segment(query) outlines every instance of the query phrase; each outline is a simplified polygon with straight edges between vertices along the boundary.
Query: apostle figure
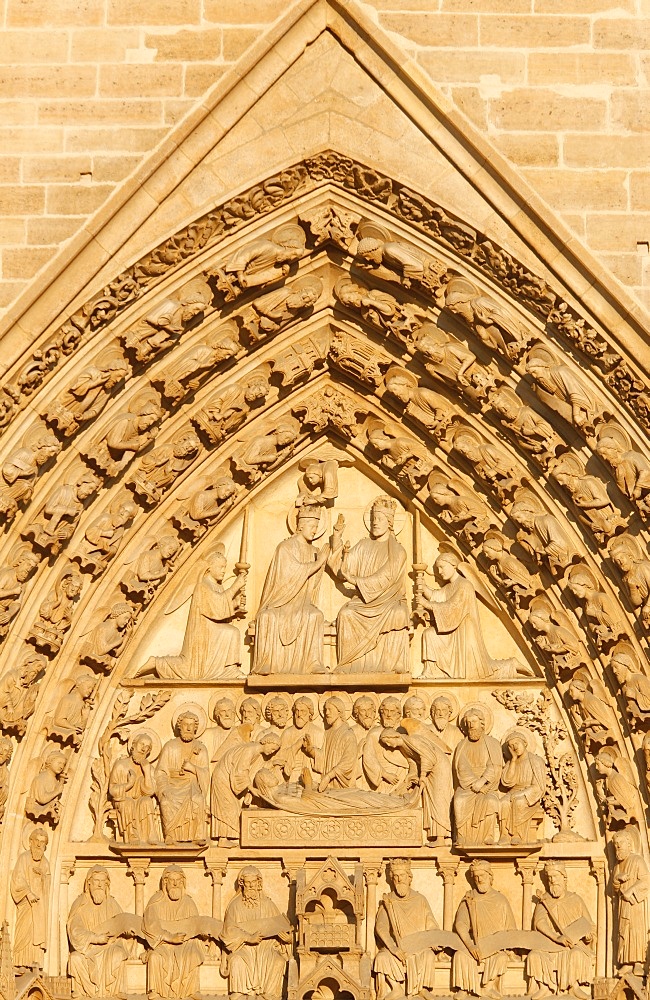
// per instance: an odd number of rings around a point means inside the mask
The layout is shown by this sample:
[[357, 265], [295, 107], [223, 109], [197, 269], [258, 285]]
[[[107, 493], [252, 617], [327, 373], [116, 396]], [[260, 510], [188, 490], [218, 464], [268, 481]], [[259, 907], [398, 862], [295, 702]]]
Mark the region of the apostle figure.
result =
[[644, 859], [635, 851], [634, 834], [628, 829], [623, 829], [614, 834], [613, 839], [616, 861], [612, 879], [612, 886], [617, 903], [617, 966], [620, 975], [630, 972], [640, 977], [644, 974], [648, 944], [648, 930], [647, 901], [650, 890], [650, 873]]
[[463, 738], [461, 731], [451, 720], [455, 713], [453, 703], [447, 695], [439, 695], [433, 699], [430, 709], [431, 720], [435, 734], [444, 747], [446, 752], [451, 755]]
[[130, 738], [128, 746], [128, 755], [118, 758], [112, 766], [109, 779], [108, 794], [115, 808], [118, 832], [125, 843], [158, 843], [159, 839], [156, 820], [156, 807], [154, 798], [156, 783], [150, 758], [153, 746], [152, 736], [147, 731], [137, 733]]
[[388, 864], [388, 875], [392, 891], [383, 896], [378, 908], [375, 924], [375, 934], [381, 946], [375, 958], [374, 969], [377, 976], [377, 991], [379, 1000], [396, 1000], [400, 998], [426, 995], [421, 992], [434, 986], [436, 961], [434, 951], [430, 948], [417, 951], [408, 951], [406, 939], [410, 934], [439, 929], [426, 897], [411, 889], [412, 877], [410, 860], [393, 858]]
[[497, 740], [486, 734], [487, 714], [482, 706], [476, 704], [466, 707], [462, 721], [462, 727], [467, 736], [456, 747], [452, 763], [455, 788], [453, 800], [453, 811], [455, 830], [455, 841], [456, 845], [493, 844], [496, 820], [499, 814], [500, 803], [497, 791], [501, 778], [503, 763], [501, 747]]
[[133, 936], [134, 923], [129, 926], [129, 914], [124, 914], [119, 904], [110, 894], [110, 874], [104, 867], [96, 866], [89, 870], [84, 883], [84, 891], [72, 904], [67, 923], [67, 930], [71, 951], [68, 962], [68, 972], [72, 980], [72, 997], [93, 997], [122, 996], [126, 993], [125, 964], [129, 956], [128, 949], [123, 937]]
[[345, 708], [340, 698], [333, 696], [324, 701], [323, 716], [326, 728], [322, 749], [317, 748], [312, 744], [310, 736], [306, 734], [303, 739], [303, 752], [314, 761], [314, 770], [322, 776], [317, 791], [323, 792], [330, 788], [347, 788], [353, 786], [357, 768], [357, 741], [351, 728], [344, 720]]
[[280, 1000], [283, 990], [284, 975], [288, 954], [285, 946], [291, 941], [291, 928], [287, 919], [268, 896], [263, 893], [263, 882], [259, 870], [253, 866], [245, 866], [237, 877], [237, 895], [229, 902], [225, 913], [222, 940], [225, 951], [222, 961], [222, 975], [228, 978], [230, 1000], [243, 1000], [250, 997], [258, 997], [267, 1000]]
[[14, 869], [11, 875], [10, 886], [11, 894], [17, 910], [13, 945], [13, 958], [16, 974], [31, 972], [34, 967], [42, 970], [44, 955], [47, 945], [47, 921], [49, 906], [50, 866], [44, 855], [48, 840], [48, 833], [41, 827], [35, 827], [29, 837], [29, 848], [19, 855]]
[[48, 723], [48, 734], [58, 740], [63, 744], [70, 742], [77, 747], [81, 742], [90, 714], [97, 681], [96, 676], [89, 670], [81, 670], [73, 680], [72, 689], [60, 699]]
[[[241, 676], [241, 640], [239, 630], [230, 621], [237, 614], [246, 581], [246, 573], [239, 574], [229, 588], [224, 588], [223, 584], [227, 563], [224, 546], [220, 543], [207, 555], [207, 565], [193, 589], [188, 619], [181, 651], [178, 655], [153, 656], [138, 670], [137, 677], [151, 672], [159, 677], [169, 679], [211, 680]], [[177, 609], [178, 605], [174, 604], [166, 611], [167, 615]]]
[[403, 727], [407, 732], [398, 732], [388, 729], [383, 730], [379, 742], [392, 749], [399, 749], [406, 759], [413, 763], [413, 775], [411, 780], [419, 786], [422, 795], [423, 825], [429, 841], [451, 843], [451, 825], [450, 810], [453, 791], [451, 764], [445, 750], [439, 745], [436, 737], [429, 726], [420, 722], [416, 728], [409, 724], [416, 720], [405, 719]]
[[304, 772], [311, 773], [313, 769], [313, 760], [303, 751], [303, 738], [309, 734], [311, 744], [319, 749], [323, 741], [323, 732], [314, 721], [315, 710], [313, 700], [305, 695], [295, 699], [292, 709], [293, 724], [282, 731], [281, 738], [279, 756], [282, 762], [284, 776], [288, 782], [296, 782], [304, 776]]
[[258, 674], [281, 673], [301, 674], [323, 671], [323, 641], [324, 619], [322, 612], [315, 606], [322, 573], [330, 551], [328, 544], [318, 550], [312, 545], [319, 528], [321, 510], [319, 506], [305, 505], [298, 508], [296, 534], [278, 544], [267, 574], [256, 620], [255, 646], [252, 672]]
[[204, 842], [207, 838], [207, 813], [206, 798], [209, 787], [209, 760], [206, 746], [196, 738], [199, 725], [199, 717], [195, 712], [187, 710], [179, 715], [176, 722], [178, 736], [165, 744], [162, 749], [156, 770], [156, 795], [160, 808], [164, 839], [169, 844], [184, 842]]
[[171, 1000], [183, 1000], [199, 995], [199, 967], [203, 963], [206, 952], [199, 938], [218, 936], [212, 918], [200, 917], [195, 901], [185, 892], [186, 882], [184, 873], [179, 867], [171, 866], [164, 869], [160, 883], [160, 890], [153, 895], [145, 908], [143, 918], [143, 932], [150, 950], [146, 953], [147, 969], [147, 1000], [158, 1000], [165, 997]]
[[580, 988], [593, 982], [593, 954], [591, 946], [595, 939], [595, 926], [581, 896], [573, 892], [567, 892], [567, 872], [563, 862], [552, 861], [545, 864], [544, 871], [549, 893], [540, 893], [534, 910], [532, 923], [533, 929], [548, 938], [559, 950], [536, 949], [529, 952], [526, 969], [529, 980], [528, 993], [530, 1000], [544, 1000], [547, 996], [569, 994], [577, 1000], [589, 1000], [592, 991]]
[[473, 583], [462, 574], [463, 562], [459, 553], [445, 549], [438, 555], [433, 568], [444, 584], [439, 590], [420, 587], [422, 605], [429, 610], [433, 625], [424, 629], [422, 636], [423, 677], [444, 677], [478, 679], [494, 677], [515, 677], [519, 673], [530, 672], [514, 658], [496, 660], [489, 655], [483, 637], [476, 591]]
[[499, 843], [510, 843], [514, 845], [537, 842], [540, 823], [544, 815], [541, 804], [547, 785], [547, 774], [545, 760], [529, 750], [530, 735], [524, 729], [514, 728], [505, 735], [503, 745], [507, 750], [509, 757], [504, 766], [501, 777], [501, 787], [506, 790], [501, 800], [500, 821], [501, 835]]
[[405, 790], [409, 769], [408, 761], [399, 748], [391, 748], [381, 743], [381, 734], [384, 729], [396, 730], [401, 724], [402, 712], [399, 700], [393, 696], [386, 696], [379, 705], [379, 724], [370, 730], [365, 741], [362, 757], [362, 770], [369, 787], [385, 794], [401, 794]]
[[492, 951], [483, 939], [499, 932], [515, 930], [516, 924], [510, 904], [504, 895], [493, 888], [493, 875], [490, 862], [474, 859], [470, 864], [468, 874], [473, 887], [465, 896], [458, 907], [454, 922], [454, 929], [465, 946], [466, 951], [458, 949], [453, 955], [451, 980], [453, 989], [478, 996], [484, 996], [496, 1000], [502, 995], [501, 980], [507, 969], [508, 957], [505, 951]]
[[211, 763], [216, 763], [224, 754], [227, 750], [246, 741], [250, 733], [249, 729], [236, 725], [237, 719], [236, 706], [230, 697], [220, 697], [211, 706], [210, 713], [216, 726], [207, 729], [202, 739], [208, 750]]
[[0, 680], [0, 727], [6, 730], [13, 729], [20, 736], [24, 735], [27, 721], [34, 711], [39, 685], [36, 683], [38, 676], [47, 664], [47, 658], [41, 654], [33, 653], [26, 656], [21, 665], [12, 668], [5, 673]]
[[345, 521], [341, 515], [333, 532], [332, 554], [329, 564], [331, 570], [356, 589], [356, 594], [340, 610], [337, 617], [337, 671], [349, 673], [372, 672], [409, 672], [409, 616], [405, 586], [406, 552], [393, 533], [396, 501], [385, 495], [374, 499], [370, 513], [370, 537], [361, 540], [352, 547], [341, 542]]
[[[212, 775], [210, 793], [213, 838], [219, 840], [221, 846], [226, 846], [231, 842], [239, 842], [241, 812], [244, 805], [250, 804], [258, 773], [267, 767], [267, 763], [280, 749], [280, 739], [276, 732], [269, 730], [264, 733], [255, 741], [233, 746], [218, 760]], [[271, 766], [270, 773], [274, 778], [274, 783], [278, 785], [281, 779]]]
[[351, 728], [355, 735], [357, 742], [358, 757], [355, 784], [364, 788], [371, 788], [363, 771], [363, 756], [369, 732], [374, 728], [377, 718], [377, 709], [374, 700], [368, 695], [362, 695], [355, 699], [352, 708], [352, 721]]

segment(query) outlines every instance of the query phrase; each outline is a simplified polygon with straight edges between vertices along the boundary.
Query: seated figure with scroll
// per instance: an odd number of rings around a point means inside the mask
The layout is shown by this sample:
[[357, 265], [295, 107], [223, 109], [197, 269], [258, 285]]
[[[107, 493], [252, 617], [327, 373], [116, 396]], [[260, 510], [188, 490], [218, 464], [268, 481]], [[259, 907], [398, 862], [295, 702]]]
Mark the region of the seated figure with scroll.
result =
[[529, 951], [526, 970], [529, 980], [528, 994], [531, 1000], [542, 1000], [551, 995], [570, 995], [578, 1000], [588, 1000], [592, 991], [581, 988], [593, 983], [593, 956], [592, 945], [595, 939], [595, 926], [581, 896], [576, 893], [567, 891], [567, 873], [564, 863], [560, 861], [550, 861], [545, 864], [544, 873], [549, 893], [540, 892], [534, 910], [532, 923], [533, 929], [546, 937], [549, 942], [548, 947]]
[[422, 947], [422, 942], [416, 941], [425, 932], [439, 929], [426, 897], [411, 888], [412, 876], [410, 860], [393, 858], [388, 864], [388, 875], [392, 891], [383, 896], [377, 911], [375, 931], [380, 947], [374, 962], [374, 971], [377, 977], [377, 993], [379, 1000], [394, 1000], [405, 997], [416, 997], [434, 986], [436, 958], [432, 947]]
[[315, 605], [322, 575], [330, 550], [327, 544], [319, 550], [312, 544], [320, 525], [321, 507], [305, 504], [298, 509], [296, 533], [278, 545], [268, 570], [256, 620], [255, 646], [252, 672], [256, 674], [284, 673], [295, 674], [324, 672], [323, 651], [324, 615]]
[[454, 930], [466, 948], [454, 952], [452, 966], [452, 988], [460, 993], [482, 996], [497, 1000], [502, 995], [501, 982], [508, 965], [507, 944], [508, 937], [515, 940], [512, 934], [500, 936], [504, 932], [513, 932], [516, 928], [513, 912], [506, 896], [493, 888], [493, 875], [490, 862], [474, 859], [470, 864], [468, 874], [473, 887], [468, 891], [458, 907], [454, 922]]
[[141, 934], [141, 919], [134, 914], [124, 913], [116, 899], [110, 895], [110, 876], [107, 868], [96, 866], [89, 870], [85, 880], [83, 893], [73, 902], [67, 922], [67, 931], [71, 948], [68, 966], [69, 975], [72, 979], [73, 997], [94, 997], [123, 996], [126, 992], [126, 963], [130, 953], [124, 940]]
[[370, 512], [370, 537], [362, 539], [353, 546], [341, 541], [345, 520], [340, 516], [333, 532], [332, 552], [328, 565], [333, 573], [355, 588], [356, 594], [340, 608], [337, 618], [337, 671], [347, 673], [407, 673], [409, 669], [409, 614], [406, 596], [406, 552], [394, 535], [394, 522], [397, 505], [389, 496], [379, 496], [373, 501]]
[[267, 1000], [280, 1000], [283, 993], [283, 983], [288, 954], [287, 947], [292, 937], [291, 926], [287, 918], [263, 891], [263, 884], [260, 870], [253, 866], [245, 866], [237, 877], [237, 894], [226, 907], [222, 939], [225, 950], [222, 957], [221, 974], [228, 979], [230, 1000], [243, 1000], [248, 997], [258, 997]]
[[183, 870], [176, 866], [168, 866], [162, 873], [159, 890], [151, 898], [145, 908], [142, 923], [144, 936], [149, 948], [146, 954], [147, 970], [147, 999], [153, 1000], [196, 997], [199, 993], [199, 968], [204, 962], [206, 950], [200, 939], [219, 940], [223, 926], [220, 920], [200, 915], [193, 899], [186, 891], [186, 879]]

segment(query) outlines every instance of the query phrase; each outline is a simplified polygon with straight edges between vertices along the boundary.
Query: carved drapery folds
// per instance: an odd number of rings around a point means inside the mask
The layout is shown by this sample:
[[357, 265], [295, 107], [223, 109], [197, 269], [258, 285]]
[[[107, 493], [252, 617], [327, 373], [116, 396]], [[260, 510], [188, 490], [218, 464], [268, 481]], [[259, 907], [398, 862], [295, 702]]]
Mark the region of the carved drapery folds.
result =
[[[0, 581], [0, 813], [12, 898], [14, 966], [68, 977], [77, 996], [233, 994], [320, 1000], [345, 993], [360, 1000], [422, 991], [581, 996], [596, 968], [642, 979], [647, 886], [645, 777], [649, 729], [647, 483], [645, 387], [605, 334], [504, 250], [423, 197], [359, 164], [325, 152], [223, 205], [116, 279], [6, 378], [0, 398], [7, 443], [0, 459], [0, 505], [6, 530]], [[55, 885], [58, 929], [46, 926], [46, 829], [55, 830], [71, 885]], [[615, 905], [611, 922], [604, 921], [606, 872]], [[282, 847], [283, 869], [263, 851]], [[296, 888], [293, 910], [281, 874]]]

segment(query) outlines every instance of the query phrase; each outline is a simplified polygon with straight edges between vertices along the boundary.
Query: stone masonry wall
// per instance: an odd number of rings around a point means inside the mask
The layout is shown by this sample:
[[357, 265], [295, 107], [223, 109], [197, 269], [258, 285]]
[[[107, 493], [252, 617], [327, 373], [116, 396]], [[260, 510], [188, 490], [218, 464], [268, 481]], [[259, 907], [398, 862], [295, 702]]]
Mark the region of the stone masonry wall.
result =
[[[0, 55], [0, 310], [7, 307], [46, 263], [201, 96], [289, 5], [283, 0], [4, 0]], [[650, 0], [372, 0], [364, 9], [410, 54], [414, 55], [431, 78], [518, 169], [603, 264], [650, 309]]]

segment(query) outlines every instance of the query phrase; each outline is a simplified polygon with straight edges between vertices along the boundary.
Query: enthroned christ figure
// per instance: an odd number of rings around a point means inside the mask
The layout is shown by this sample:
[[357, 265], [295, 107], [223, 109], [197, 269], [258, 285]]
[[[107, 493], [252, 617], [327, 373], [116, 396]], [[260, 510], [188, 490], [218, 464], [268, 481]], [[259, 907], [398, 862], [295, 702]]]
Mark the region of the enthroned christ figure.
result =
[[324, 615], [315, 605], [322, 575], [330, 550], [328, 543], [319, 550], [312, 544], [319, 528], [321, 508], [314, 505], [304, 505], [298, 509], [296, 533], [278, 545], [268, 570], [256, 619], [255, 647], [252, 672], [258, 674], [282, 673], [291, 674], [324, 672], [323, 649]]

